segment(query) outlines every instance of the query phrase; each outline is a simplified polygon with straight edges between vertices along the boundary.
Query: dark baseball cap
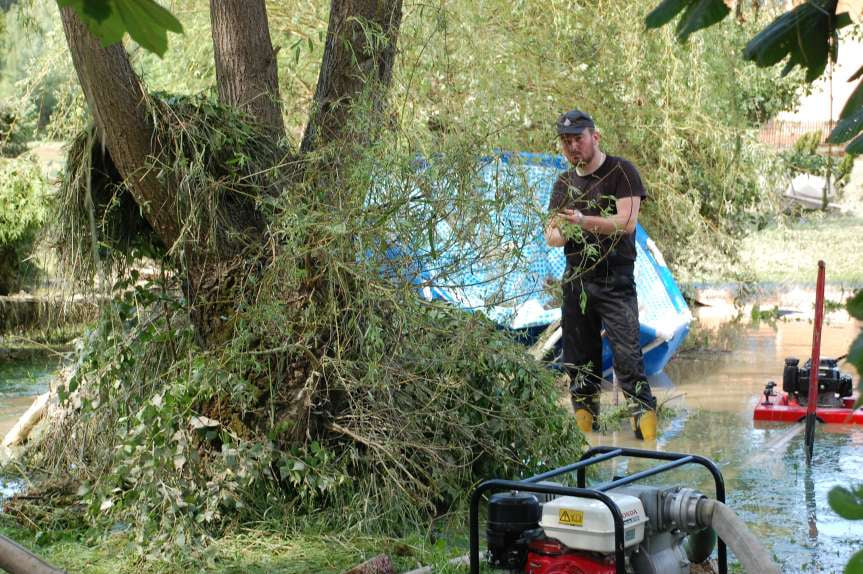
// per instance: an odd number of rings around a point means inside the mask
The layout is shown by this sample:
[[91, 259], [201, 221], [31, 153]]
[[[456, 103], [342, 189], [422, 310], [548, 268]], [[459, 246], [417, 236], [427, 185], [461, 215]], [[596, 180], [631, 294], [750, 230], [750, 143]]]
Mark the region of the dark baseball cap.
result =
[[558, 135], [573, 134], [580, 134], [586, 128], [596, 129], [593, 119], [587, 114], [579, 110], [572, 110], [562, 114], [557, 120], [556, 125]]

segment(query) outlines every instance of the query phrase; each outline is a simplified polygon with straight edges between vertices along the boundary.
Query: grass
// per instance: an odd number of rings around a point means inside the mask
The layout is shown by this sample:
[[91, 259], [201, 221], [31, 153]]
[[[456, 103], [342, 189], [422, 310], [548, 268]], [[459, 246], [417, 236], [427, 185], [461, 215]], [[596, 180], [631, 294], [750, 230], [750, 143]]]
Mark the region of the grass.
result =
[[388, 555], [399, 573], [431, 564], [437, 573], [452, 572], [456, 569], [445, 564], [449, 559], [467, 554], [467, 528], [453, 529], [450, 537], [443, 538], [438, 531], [414, 532], [400, 538], [393, 538], [329, 534], [313, 531], [293, 531], [281, 524], [273, 522], [238, 530], [214, 541], [206, 548], [192, 548], [182, 557], [172, 556], [170, 561], [141, 555], [130, 535], [122, 532], [95, 539], [89, 538], [86, 530], [70, 530], [61, 534], [53, 533], [49, 541], [28, 529], [22, 528], [0, 513], [0, 533], [13, 539], [53, 565], [69, 572], [100, 574], [206, 572], [216, 574], [296, 574], [341, 572], [380, 554]]
[[819, 259], [825, 261], [827, 283], [863, 287], [863, 267], [858, 249], [863, 232], [863, 217], [846, 215], [826, 215], [819, 212], [810, 212], [793, 221], [774, 224], [748, 237], [741, 246], [741, 259], [749, 265], [754, 273], [755, 282], [789, 284], [814, 283]]

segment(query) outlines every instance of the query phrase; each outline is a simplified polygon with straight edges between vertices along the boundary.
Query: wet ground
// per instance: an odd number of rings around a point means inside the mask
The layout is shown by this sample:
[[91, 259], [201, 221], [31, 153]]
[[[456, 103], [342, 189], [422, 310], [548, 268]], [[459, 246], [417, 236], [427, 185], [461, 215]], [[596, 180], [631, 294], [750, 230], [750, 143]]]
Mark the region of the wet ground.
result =
[[[780, 384], [784, 358], [794, 356], [806, 360], [811, 348], [812, 326], [809, 321], [784, 320], [773, 323], [728, 322], [726, 316], [713, 321], [711, 347], [724, 347], [725, 351], [689, 352], [678, 356], [669, 364], [665, 374], [653, 382], [660, 401], [667, 400], [674, 413], [662, 421], [659, 437], [653, 444], [635, 440], [628, 429], [589, 436], [591, 445], [606, 444], [700, 454], [718, 463], [726, 481], [727, 503], [760, 535], [780, 563], [784, 572], [841, 572], [853, 551], [863, 548], [863, 523], [840, 519], [827, 505], [827, 492], [834, 486], [863, 482], [863, 427], [823, 426], [818, 427], [812, 466], [805, 463], [801, 425], [753, 424], [752, 412], [768, 379]], [[47, 391], [48, 381], [57, 364], [52, 360], [0, 364], [0, 436], [4, 435], [37, 394]], [[844, 355], [860, 326], [846, 320], [825, 325], [822, 340], [822, 357]], [[652, 482], [691, 486], [713, 495], [712, 480], [706, 471], [694, 468], [673, 471]], [[616, 474], [628, 474], [646, 465], [640, 461], [619, 459], [615, 464], [605, 463], [599, 469], [598, 481]], [[21, 487], [18, 483], [0, 480], [0, 499]], [[706, 313], [701, 318], [701, 326], [712, 324]], [[842, 363], [843, 370], [854, 372]]]
[[[661, 401], [669, 398], [675, 413], [663, 421], [655, 445], [635, 440], [630, 429], [589, 436], [590, 445], [615, 445], [699, 454], [717, 462], [726, 481], [727, 503], [764, 539], [785, 572], [842, 572], [849, 557], [863, 546], [863, 523], [847, 521], [837, 516], [827, 504], [827, 492], [834, 486], [863, 482], [863, 426], [821, 425], [817, 428], [812, 466], [806, 466], [801, 425], [755, 423], [751, 417], [767, 381], [774, 380], [781, 386], [784, 357], [809, 358], [812, 339], [812, 324], [807, 321], [779, 321], [774, 324], [722, 325], [729, 352], [689, 352], [675, 358], [657, 383], [666, 386], [655, 391]], [[859, 327], [848, 321], [826, 325], [822, 335], [822, 357], [836, 357], [845, 354]], [[693, 466], [690, 470], [676, 470], [653, 483], [681, 484], [698, 488], [710, 496], [714, 493], [712, 477], [705, 471]], [[627, 474], [648, 465], [640, 461], [622, 460], [613, 465], [607, 462], [600, 470], [600, 480], [614, 474]], [[853, 368], [840, 362], [841, 369], [855, 375]]]

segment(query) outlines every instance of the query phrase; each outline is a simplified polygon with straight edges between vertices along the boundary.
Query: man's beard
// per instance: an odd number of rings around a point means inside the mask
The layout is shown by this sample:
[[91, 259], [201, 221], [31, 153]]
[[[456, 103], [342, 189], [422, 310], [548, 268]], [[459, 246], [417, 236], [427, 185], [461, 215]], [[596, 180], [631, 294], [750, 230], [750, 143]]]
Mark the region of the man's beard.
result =
[[596, 149], [594, 148], [589, 152], [581, 157], [581, 158], [577, 160], [576, 165], [579, 167], [585, 167], [589, 165], [594, 158], [596, 154]]

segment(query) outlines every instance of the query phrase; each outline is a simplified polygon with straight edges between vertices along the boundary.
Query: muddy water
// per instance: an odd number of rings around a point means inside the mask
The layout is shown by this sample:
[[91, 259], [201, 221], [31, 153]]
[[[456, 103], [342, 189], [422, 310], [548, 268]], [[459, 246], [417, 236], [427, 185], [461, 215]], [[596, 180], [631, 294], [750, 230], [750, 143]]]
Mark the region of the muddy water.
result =
[[[675, 408], [671, 417], [662, 421], [659, 436], [654, 444], [634, 440], [630, 429], [589, 436], [590, 444], [616, 445], [700, 454], [717, 462], [725, 478], [728, 503], [764, 541], [780, 563], [783, 572], [842, 572], [849, 557], [863, 546], [863, 522], [849, 522], [837, 516], [827, 504], [827, 492], [834, 486], [863, 482], [863, 426], [822, 425], [818, 427], [811, 469], [804, 460], [802, 425], [753, 423], [752, 414], [767, 381], [776, 381], [781, 389], [783, 358], [794, 356], [804, 361], [811, 351], [812, 325], [807, 321], [780, 321], [775, 324], [724, 326], [726, 330], [736, 331], [729, 339], [729, 352], [691, 353], [676, 357], [654, 385], [660, 401], [667, 400]], [[844, 355], [860, 327], [847, 321], [826, 325], [822, 337], [822, 358]], [[693, 486], [712, 496], [713, 480], [706, 471], [693, 467], [674, 471], [652, 482]], [[608, 479], [613, 474], [628, 474], [650, 464], [633, 460], [606, 463], [599, 470], [596, 480]], [[855, 373], [850, 366], [840, 363], [842, 370]]]
[[0, 360], [0, 438], [2, 438], [32, 403], [35, 396], [47, 391], [49, 382], [59, 365], [59, 361], [51, 358], [39, 358], [23, 360]]
[[[58, 359], [50, 358], [18, 360], [0, 359], [0, 441], [5, 435], [12, 428], [19, 418], [31, 405], [36, 395], [46, 392], [50, 381], [60, 364]], [[24, 485], [21, 480], [0, 475], [0, 503], [6, 498], [20, 491]]]

